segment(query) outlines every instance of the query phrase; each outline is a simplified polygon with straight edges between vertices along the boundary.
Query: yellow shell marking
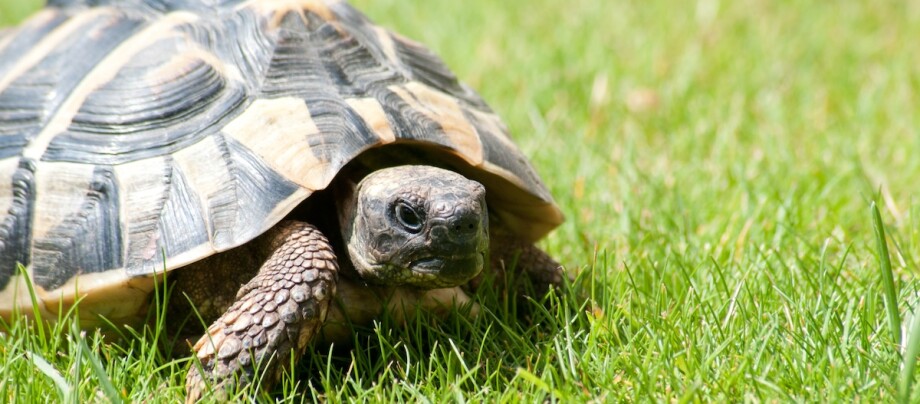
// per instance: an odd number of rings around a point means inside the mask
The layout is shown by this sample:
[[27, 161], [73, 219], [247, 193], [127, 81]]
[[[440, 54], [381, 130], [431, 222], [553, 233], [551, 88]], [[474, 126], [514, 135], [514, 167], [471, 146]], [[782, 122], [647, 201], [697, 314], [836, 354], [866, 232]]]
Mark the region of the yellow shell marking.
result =
[[395, 135], [384, 110], [378, 101], [372, 98], [361, 98], [359, 99], [349, 99], [345, 101], [354, 111], [358, 113], [372, 131], [381, 139], [384, 144], [395, 141]]
[[228, 124], [224, 129], [224, 133], [237, 140], [255, 153], [274, 170], [298, 185], [311, 190], [323, 189], [332, 179], [332, 174], [327, 167], [328, 163], [318, 159], [311, 150], [307, 138], [319, 132], [303, 99], [291, 97], [273, 99], [264, 99], [253, 102], [246, 111]]
[[411, 82], [401, 86], [390, 86], [389, 89], [398, 95], [413, 108], [439, 124], [455, 149], [459, 151], [461, 156], [471, 164], [478, 167], [484, 160], [482, 143], [477, 131], [464, 116], [463, 112], [455, 99], [418, 82]]

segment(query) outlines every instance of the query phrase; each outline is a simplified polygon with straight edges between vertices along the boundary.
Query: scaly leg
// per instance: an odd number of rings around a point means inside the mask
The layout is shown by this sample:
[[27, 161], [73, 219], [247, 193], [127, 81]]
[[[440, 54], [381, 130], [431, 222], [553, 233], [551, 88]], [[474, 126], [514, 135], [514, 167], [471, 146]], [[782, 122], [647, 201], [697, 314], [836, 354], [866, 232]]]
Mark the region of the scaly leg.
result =
[[186, 380], [187, 402], [194, 402], [201, 398], [211, 384], [221, 394], [224, 389], [232, 390], [235, 386], [249, 384], [262, 377], [262, 387], [269, 387], [277, 381], [293, 355], [295, 361], [303, 354], [306, 346], [321, 327], [336, 287], [337, 265], [333, 250], [327, 239], [313, 226], [298, 222], [285, 222], [275, 227], [265, 244], [271, 253], [255, 277], [239, 290], [237, 299], [223, 315], [208, 328], [207, 333], [193, 346], [201, 366], [196, 363], [192, 365]]
[[[526, 296], [526, 290], [520, 282], [529, 278], [537, 295], [530, 297], [539, 298], [551, 289], [559, 289], [564, 284], [565, 274], [563, 267], [550, 256], [531, 243], [512, 237], [500, 235], [493, 235], [490, 240], [490, 261], [491, 273], [494, 277], [495, 285], [500, 288], [511, 288], [515, 294], [521, 297]], [[481, 276], [471, 284], [475, 290], [481, 281]], [[526, 273], [526, 277], [520, 275]]]

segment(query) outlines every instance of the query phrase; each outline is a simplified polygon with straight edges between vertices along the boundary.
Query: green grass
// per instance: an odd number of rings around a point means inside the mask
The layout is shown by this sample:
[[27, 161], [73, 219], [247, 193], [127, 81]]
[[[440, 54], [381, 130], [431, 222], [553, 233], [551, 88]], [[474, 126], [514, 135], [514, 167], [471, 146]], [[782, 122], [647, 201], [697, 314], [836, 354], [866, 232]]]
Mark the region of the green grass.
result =
[[[276, 392], [281, 399], [348, 401], [571, 401], [893, 401], [910, 387], [920, 335], [903, 338], [911, 359], [902, 367], [900, 333], [891, 323], [914, 324], [909, 314], [919, 303], [920, 204], [915, 200], [920, 172], [919, 96], [920, 92], [920, 6], [896, 1], [602, 1], [430, 1], [408, 4], [394, 0], [360, 0], [357, 5], [378, 22], [431, 46], [506, 119], [522, 149], [529, 155], [569, 219], [541, 244], [581, 277], [594, 305], [587, 315], [570, 303], [534, 315], [535, 326], [517, 321], [512, 309], [494, 308], [475, 320], [459, 315], [447, 321], [403, 327], [384, 325], [360, 337], [359, 348], [312, 354]], [[156, 347], [156, 329], [114, 345], [66, 327], [58, 333], [39, 334], [16, 322], [0, 342], [0, 401], [19, 397], [85, 400], [116, 395], [130, 401], [173, 402], [181, 397], [187, 361], [167, 359]], [[883, 266], [870, 202], [877, 201], [890, 255], [890, 277]], [[9, 8], [18, 1], [0, 0], [0, 21], [11, 22], [23, 14]]]

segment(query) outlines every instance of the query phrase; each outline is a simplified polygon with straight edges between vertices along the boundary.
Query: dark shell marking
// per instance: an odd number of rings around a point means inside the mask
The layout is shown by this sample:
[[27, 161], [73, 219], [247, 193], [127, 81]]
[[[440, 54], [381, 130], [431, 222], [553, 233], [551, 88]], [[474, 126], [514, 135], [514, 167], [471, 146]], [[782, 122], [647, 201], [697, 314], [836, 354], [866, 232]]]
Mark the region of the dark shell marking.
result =
[[537, 239], [561, 221], [560, 213], [528, 162], [512, 143], [502, 122], [473, 91], [464, 85], [427, 49], [378, 27], [346, 3], [307, 0], [271, 1], [86, 0], [82, 1], [51, 1], [49, 7], [18, 28], [0, 33], [0, 312], [8, 312], [15, 303], [9, 292], [19, 262], [27, 268], [47, 305], [72, 296], [77, 275], [81, 275], [81, 292], [103, 289], [158, 270], [175, 268], [249, 241], [273, 225], [314, 191], [325, 187], [342, 167], [367, 149], [395, 142], [433, 145], [449, 152], [502, 187], [490, 191], [490, 202], [524, 238]]

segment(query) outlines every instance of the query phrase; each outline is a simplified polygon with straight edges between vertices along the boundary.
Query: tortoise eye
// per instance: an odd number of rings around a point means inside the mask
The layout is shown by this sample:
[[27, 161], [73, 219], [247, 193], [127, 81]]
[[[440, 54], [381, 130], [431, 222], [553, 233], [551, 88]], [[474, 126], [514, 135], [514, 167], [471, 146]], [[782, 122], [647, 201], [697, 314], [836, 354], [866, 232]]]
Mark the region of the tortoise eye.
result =
[[402, 227], [412, 233], [418, 233], [423, 228], [423, 219], [418, 211], [407, 203], [402, 201], [396, 203], [394, 214], [397, 221]]

